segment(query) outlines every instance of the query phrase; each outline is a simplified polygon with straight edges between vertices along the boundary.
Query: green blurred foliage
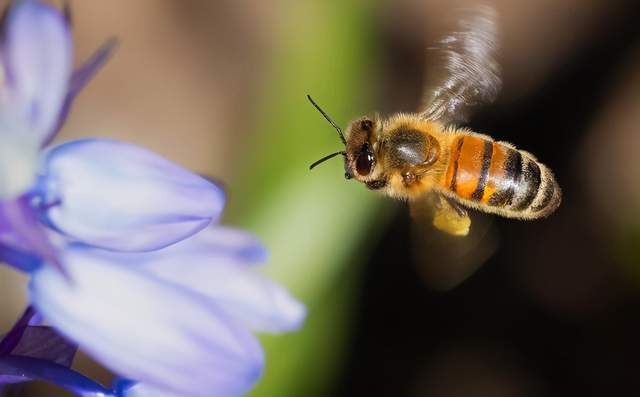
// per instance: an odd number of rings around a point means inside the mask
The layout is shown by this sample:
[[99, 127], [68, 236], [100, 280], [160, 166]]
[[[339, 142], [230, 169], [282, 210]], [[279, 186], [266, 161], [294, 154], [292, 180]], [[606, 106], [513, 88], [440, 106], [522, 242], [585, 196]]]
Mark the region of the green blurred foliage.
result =
[[320, 2], [280, 2], [280, 8], [287, 14], [280, 17], [279, 47], [274, 49], [261, 115], [257, 119], [255, 137], [236, 152], [245, 167], [230, 186], [228, 222], [248, 229], [260, 236], [271, 252], [271, 260], [264, 270], [272, 277], [281, 282], [308, 306], [308, 320], [299, 333], [263, 338], [267, 355], [267, 371], [252, 396], [303, 396], [326, 395], [327, 387], [338, 369], [349, 322], [351, 301], [357, 284], [359, 263], [367, 258], [367, 239], [376, 239], [375, 226], [383, 223], [390, 212], [381, 210], [387, 201], [354, 182], [346, 183], [341, 158], [331, 160], [311, 172], [308, 168], [310, 163], [326, 154], [341, 149], [341, 144], [334, 130], [306, 100], [305, 95], [310, 93], [340, 125], [371, 110], [376, 88], [378, 51], [372, 3], [331, 1]]

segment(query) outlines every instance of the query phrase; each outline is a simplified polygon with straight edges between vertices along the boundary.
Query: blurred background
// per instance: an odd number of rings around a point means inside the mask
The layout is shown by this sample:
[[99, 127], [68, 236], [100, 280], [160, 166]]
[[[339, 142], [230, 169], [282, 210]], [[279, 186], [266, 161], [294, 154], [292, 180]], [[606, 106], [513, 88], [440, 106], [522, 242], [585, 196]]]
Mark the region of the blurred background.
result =
[[[640, 3], [632, 0], [489, 1], [498, 11], [502, 44], [503, 90], [495, 103], [477, 110], [468, 127], [531, 152], [555, 172], [565, 197], [559, 210], [545, 221], [521, 222], [474, 214], [472, 235], [466, 240], [448, 239], [427, 228], [422, 239], [414, 240], [407, 206], [379, 196], [356, 183], [344, 181], [341, 160], [334, 160], [309, 173], [308, 164], [341, 147], [335, 133], [304, 98], [309, 92], [340, 125], [364, 114], [418, 111], [425, 81], [435, 73], [427, 48], [453, 24], [456, 9], [476, 3], [469, 1], [422, 0], [340, 1], [159, 0], [72, 1], [77, 63], [85, 59], [105, 40], [115, 35], [121, 43], [114, 57], [78, 99], [58, 141], [90, 136], [106, 136], [141, 144], [189, 168], [224, 182], [229, 199], [225, 222], [245, 227], [261, 237], [272, 253], [264, 271], [287, 286], [309, 309], [308, 321], [298, 334], [262, 337], [267, 351], [267, 370], [251, 396], [506, 396], [631, 395], [640, 388], [640, 193]], [[25, 278], [0, 266], [1, 326], [7, 330], [25, 305]], [[112, 376], [81, 355], [73, 367], [108, 384]], [[478, 269], [458, 286], [447, 283], [448, 272]], [[42, 385], [28, 385], [28, 395], [67, 395]]]

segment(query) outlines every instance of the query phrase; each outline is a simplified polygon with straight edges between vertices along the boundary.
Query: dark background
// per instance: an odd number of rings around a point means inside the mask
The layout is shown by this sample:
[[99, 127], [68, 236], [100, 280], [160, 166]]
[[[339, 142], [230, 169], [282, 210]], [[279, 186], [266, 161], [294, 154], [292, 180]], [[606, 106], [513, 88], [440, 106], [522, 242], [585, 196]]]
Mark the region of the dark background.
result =
[[[633, 395], [640, 389], [640, 292], [620, 270], [627, 261], [638, 263], [636, 234], [628, 229], [615, 236], [591, 200], [584, 163], [605, 161], [596, 150], [586, 151], [585, 162], [576, 161], [583, 149], [586, 131], [613, 94], [613, 87], [625, 83], [624, 67], [640, 43], [640, 8], [637, 3], [624, 3], [586, 36], [584, 46], [567, 57], [535, 90], [517, 100], [498, 100], [495, 105], [479, 110], [468, 126], [474, 130], [509, 142], [532, 153], [553, 170], [563, 190], [563, 204], [550, 218], [530, 223], [494, 218], [492, 227], [498, 237], [497, 249], [475, 274], [451, 291], [439, 291], [429, 287], [419, 268], [425, 265], [412, 254], [411, 222], [406, 206], [399, 209], [372, 251], [363, 252], [365, 276], [354, 315], [348, 362], [332, 396], [508, 396]], [[417, 90], [395, 94], [392, 87], [420, 87], [419, 82], [395, 81], [393, 76], [420, 76], [423, 60], [421, 42], [405, 42], [388, 31], [385, 36], [387, 56], [386, 74], [389, 79], [383, 90], [382, 107], [389, 111], [415, 108], [421, 93]], [[632, 252], [631, 257], [616, 255], [617, 251]], [[617, 208], [632, 215], [634, 208]], [[436, 262], [440, 259], [433, 256], [426, 260]]]

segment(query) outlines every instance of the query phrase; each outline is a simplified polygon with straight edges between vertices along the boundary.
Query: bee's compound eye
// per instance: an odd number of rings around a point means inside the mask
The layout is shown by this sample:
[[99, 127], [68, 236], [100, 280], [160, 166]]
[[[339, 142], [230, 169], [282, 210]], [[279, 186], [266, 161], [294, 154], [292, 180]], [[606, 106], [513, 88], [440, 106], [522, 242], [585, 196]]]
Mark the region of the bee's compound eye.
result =
[[361, 121], [361, 128], [366, 131], [370, 131], [371, 130], [373, 126], [373, 122], [372, 121], [368, 119], [365, 119]]
[[359, 154], [356, 160], [356, 169], [358, 173], [362, 176], [367, 176], [371, 171], [374, 162], [374, 158], [373, 154], [369, 149], [368, 145], [365, 145], [362, 150]]

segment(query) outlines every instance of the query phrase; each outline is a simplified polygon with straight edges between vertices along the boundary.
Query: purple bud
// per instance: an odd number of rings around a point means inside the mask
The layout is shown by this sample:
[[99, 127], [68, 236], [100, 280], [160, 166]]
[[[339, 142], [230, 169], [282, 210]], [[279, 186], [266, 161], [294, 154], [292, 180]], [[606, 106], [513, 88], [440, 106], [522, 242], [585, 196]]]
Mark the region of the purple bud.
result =
[[159, 249], [191, 236], [219, 218], [224, 206], [224, 192], [220, 187], [142, 147], [107, 139], [85, 139], [70, 142], [51, 148], [44, 157], [38, 186], [39, 198], [38, 206], [46, 223], [63, 234], [87, 244], [116, 251], [143, 251]]

